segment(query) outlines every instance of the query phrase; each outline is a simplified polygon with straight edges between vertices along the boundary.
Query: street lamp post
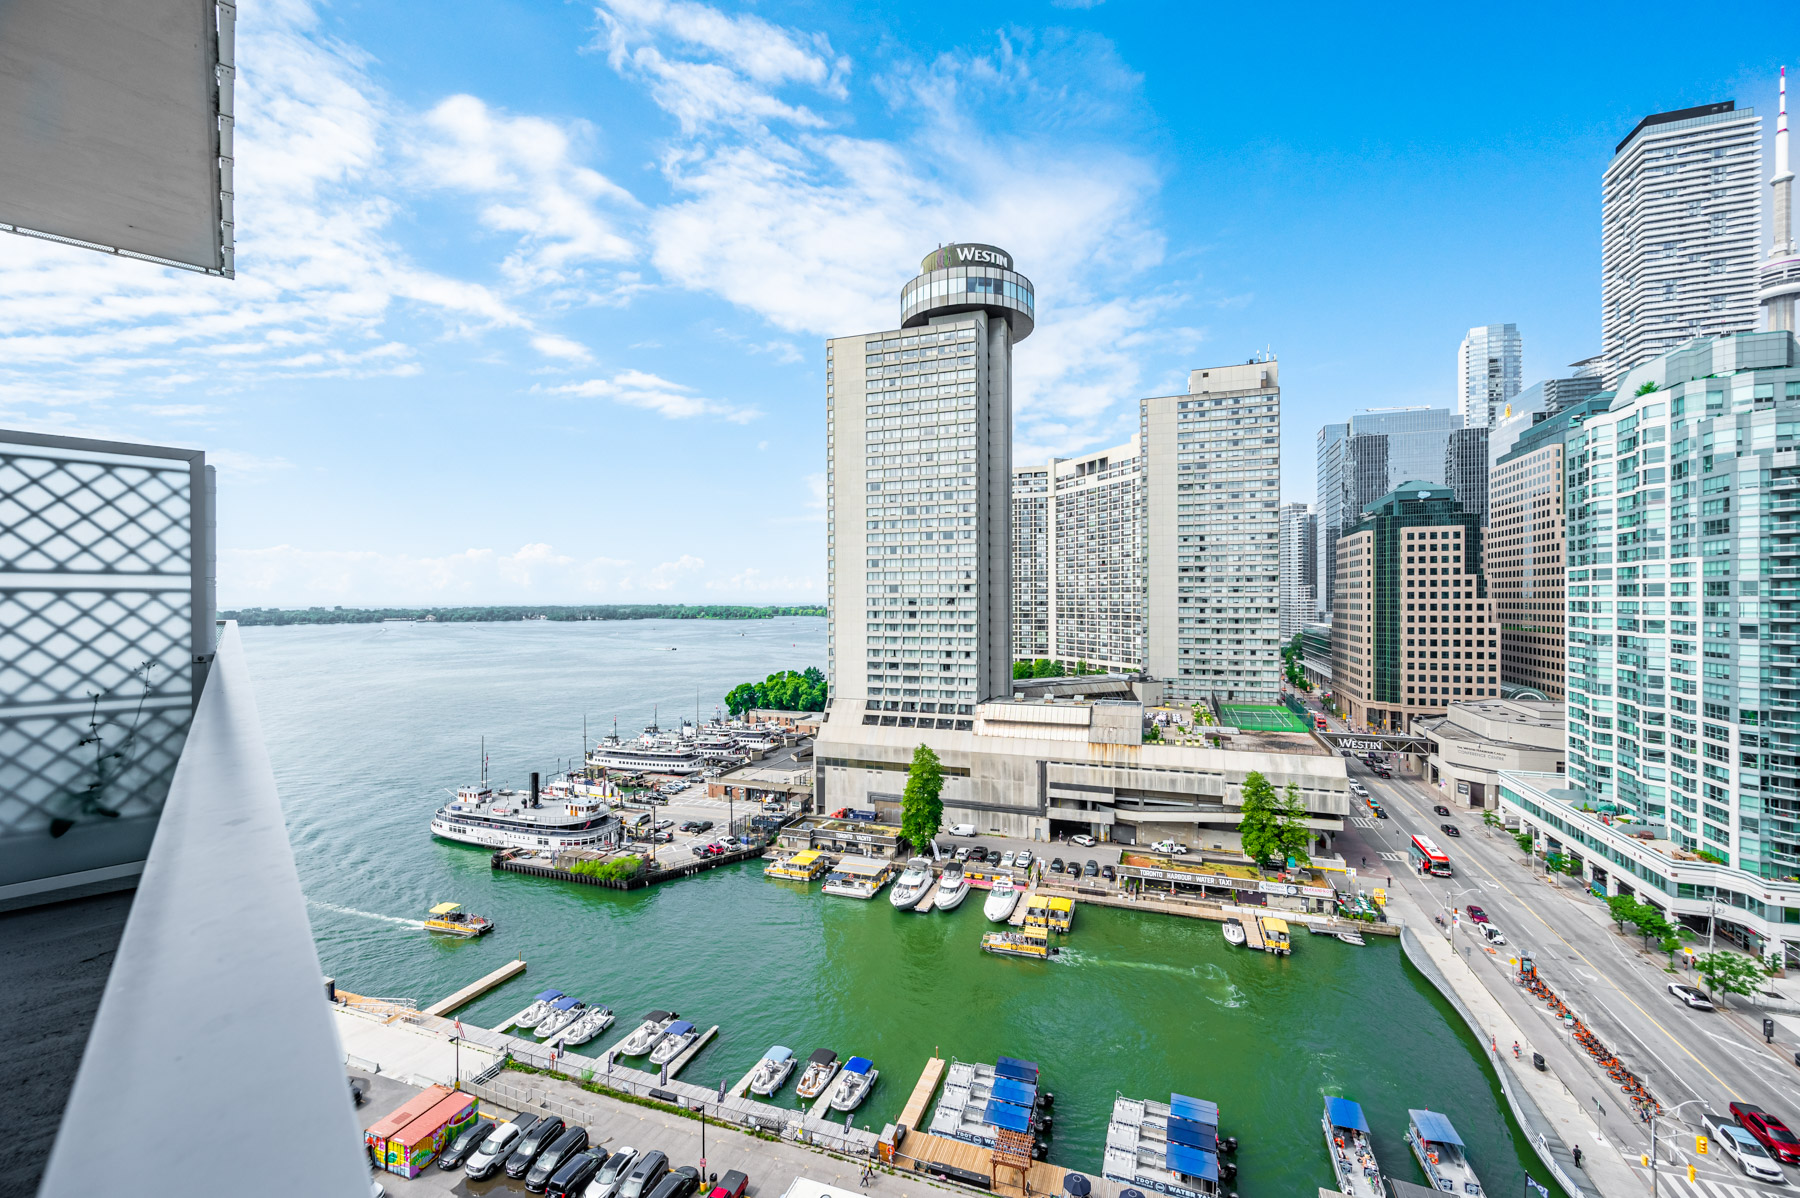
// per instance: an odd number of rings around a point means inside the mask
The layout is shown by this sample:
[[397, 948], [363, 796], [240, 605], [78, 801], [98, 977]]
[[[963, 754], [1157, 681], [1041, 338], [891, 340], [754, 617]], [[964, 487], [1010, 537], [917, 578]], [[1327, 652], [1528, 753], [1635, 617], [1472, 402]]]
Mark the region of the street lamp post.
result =
[[[1453, 951], [1455, 947], [1454, 933], [1457, 923], [1456, 910], [1453, 903], [1441, 901], [1441, 904], [1451, 916], [1448, 929], [1448, 933]], [[1453, 899], [1463, 894], [1479, 892], [1477, 888], [1459, 888], [1446, 894], [1446, 899]]]
[[[1649, 1156], [1651, 1176], [1651, 1198], [1657, 1198], [1658, 1193], [1657, 1156], [1657, 1120], [1664, 1116], [1653, 1113], [1649, 1118], [1651, 1135]], [[1685, 1106], [1703, 1102], [1703, 1099], [1692, 1099], [1678, 1104], [1666, 1113], [1671, 1116]]]

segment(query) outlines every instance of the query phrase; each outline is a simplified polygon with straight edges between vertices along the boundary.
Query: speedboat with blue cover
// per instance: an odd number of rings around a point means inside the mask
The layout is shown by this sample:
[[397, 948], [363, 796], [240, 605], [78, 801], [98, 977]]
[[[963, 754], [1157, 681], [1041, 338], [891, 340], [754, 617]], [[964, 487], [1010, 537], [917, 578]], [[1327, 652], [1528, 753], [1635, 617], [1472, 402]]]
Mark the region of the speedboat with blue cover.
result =
[[878, 1078], [878, 1072], [869, 1059], [854, 1055], [845, 1064], [830, 1098], [830, 1109], [842, 1112], [852, 1111], [864, 1101]]
[[1427, 1177], [1436, 1189], [1468, 1198], [1476, 1198], [1484, 1192], [1465, 1153], [1464, 1143], [1445, 1115], [1428, 1110], [1413, 1109], [1409, 1112], [1409, 1123], [1406, 1138]]
[[1327, 1096], [1325, 1100], [1323, 1122], [1328, 1151], [1331, 1155], [1338, 1178], [1336, 1189], [1347, 1198], [1384, 1198], [1380, 1171], [1373, 1151], [1369, 1128], [1359, 1103], [1343, 1098]]
[[794, 1068], [793, 1051], [783, 1046], [773, 1046], [759, 1062], [752, 1075], [749, 1087], [752, 1093], [762, 1096], [770, 1096], [780, 1089]]
[[640, 1056], [651, 1052], [662, 1039], [677, 1017], [677, 1012], [656, 1010], [647, 1014], [637, 1029], [618, 1046], [618, 1054], [626, 1056]]
[[551, 989], [540, 993], [535, 999], [515, 1021], [515, 1026], [528, 1029], [536, 1027], [551, 1011], [552, 1004], [564, 997], [564, 993], [558, 990]]
[[552, 1004], [551, 1011], [537, 1026], [535, 1030], [537, 1036], [546, 1039], [571, 1026], [585, 1014], [586, 1004], [571, 996], [565, 996]]
[[650, 1054], [650, 1063], [658, 1066], [669, 1063], [694, 1044], [698, 1040], [700, 1033], [695, 1024], [687, 1021], [677, 1021], [669, 1026], [665, 1035]]

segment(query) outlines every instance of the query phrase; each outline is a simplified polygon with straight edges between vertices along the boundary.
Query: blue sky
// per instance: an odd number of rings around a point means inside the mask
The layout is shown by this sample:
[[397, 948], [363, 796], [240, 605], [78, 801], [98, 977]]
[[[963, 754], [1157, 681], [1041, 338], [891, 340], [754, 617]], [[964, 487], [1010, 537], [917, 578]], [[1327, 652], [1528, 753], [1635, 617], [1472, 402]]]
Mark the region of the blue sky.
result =
[[1599, 178], [1615, 144], [1643, 114], [1727, 98], [1758, 108], [1772, 136], [1776, 67], [1797, 51], [1757, 35], [1793, 24], [1771, 5], [1702, 21], [1687, 7], [1399, 9], [1375, 16], [1338, 6], [759, 4], [632, 0], [574, 3], [271, 0], [239, 10], [238, 279], [227, 283], [18, 238], [0, 238], [0, 417], [7, 425], [200, 445], [220, 467], [221, 603], [781, 602], [823, 599], [823, 337], [892, 325], [901, 286], [936, 243], [971, 239], [1005, 246], [1037, 284], [1039, 326], [1018, 353], [1015, 454], [1024, 460], [1116, 444], [1135, 427], [1137, 397], [1183, 389], [1187, 369], [1277, 351], [1284, 390], [1284, 498], [1311, 500], [1314, 432], [1359, 407], [1452, 402], [1456, 344], [1470, 325], [1513, 320], [1522, 328], [1528, 384], [1598, 349]]

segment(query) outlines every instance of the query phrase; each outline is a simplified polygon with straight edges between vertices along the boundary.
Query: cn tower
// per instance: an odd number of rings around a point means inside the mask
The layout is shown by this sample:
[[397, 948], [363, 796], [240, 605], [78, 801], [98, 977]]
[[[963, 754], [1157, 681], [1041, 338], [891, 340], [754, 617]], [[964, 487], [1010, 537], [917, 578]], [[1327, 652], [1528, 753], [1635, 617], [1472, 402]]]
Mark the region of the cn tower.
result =
[[1775, 144], [1775, 172], [1771, 182], [1773, 197], [1772, 243], [1759, 272], [1758, 301], [1766, 313], [1764, 325], [1767, 330], [1795, 331], [1795, 298], [1800, 295], [1800, 255], [1796, 251], [1792, 228], [1792, 188], [1794, 177], [1789, 162], [1785, 67], [1782, 67], [1780, 83], [1780, 102]]

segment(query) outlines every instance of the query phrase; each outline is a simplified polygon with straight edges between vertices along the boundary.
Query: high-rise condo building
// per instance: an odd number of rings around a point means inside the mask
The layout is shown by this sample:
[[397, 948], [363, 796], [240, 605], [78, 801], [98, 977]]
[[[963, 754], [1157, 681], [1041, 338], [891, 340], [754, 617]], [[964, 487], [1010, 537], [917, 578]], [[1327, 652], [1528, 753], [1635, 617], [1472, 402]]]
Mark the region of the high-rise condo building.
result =
[[1610, 405], [1613, 393], [1604, 391], [1531, 426], [1491, 469], [1488, 526], [1485, 539], [1485, 574], [1500, 628], [1502, 687], [1523, 687], [1559, 701], [1565, 697], [1565, 578], [1564, 443], [1571, 430]]
[[1453, 700], [1499, 696], [1497, 632], [1482, 572], [1482, 528], [1475, 515], [1463, 511], [1448, 486], [1411, 480], [1364, 509], [1362, 521], [1346, 529], [1337, 541], [1337, 587], [1332, 620], [1332, 686], [1340, 710], [1351, 723], [1386, 729], [1407, 729], [1416, 717], [1442, 714]]
[[1168, 698], [1186, 702], [1215, 695], [1222, 700], [1273, 702], [1279, 701], [1279, 504], [1280, 392], [1275, 359], [1190, 371], [1188, 393], [1141, 400], [1140, 431], [1147, 508], [1145, 549], [1147, 665], [1155, 677], [1166, 681]]
[[1445, 485], [1451, 488], [1464, 511], [1474, 515], [1485, 525], [1488, 517], [1489, 489], [1489, 461], [1488, 446], [1490, 430], [1485, 425], [1451, 430], [1446, 442], [1443, 472]]
[[1771, 180], [1773, 217], [1771, 244], [1759, 271], [1757, 299], [1764, 311], [1763, 329], [1795, 332], [1795, 300], [1800, 294], [1800, 254], [1796, 250], [1792, 227], [1792, 186], [1794, 177], [1789, 165], [1789, 154], [1785, 67], [1781, 71], [1778, 123], [1775, 144], [1775, 173]]
[[1514, 323], [1472, 327], [1458, 349], [1458, 414], [1464, 427], [1491, 428], [1500, 418], [1507, 403], [1520, 392], [1522, 385], [1522, 339]]
[[1755, 113], [1728, 101], [1646, 116], [1618, 145], [1602, 182], [1602, 353], [1615, 377], [1696, 336], [1752, 330], [1756, 327], [1761, 205], [1761, 128]]
[[869, 701], [870, 709], [969, 717], [980, 699], [1010, 693], [1012, 347], [1033, 331], [1034, 298], [1031, 282], [1013, 269], [1011, 255], [990, 245], [956, 244], [932, 252], [901, 292], [901, 321], [896, 329], [827, 341], [828, 667], [833, 695]]
[[[1015, 467], [1013, 474], [1015, 566], [1015, 657], [1021, 660], [1048, 657], [1066, 666], [1122, 672], [1141, 671], [1144, 661], [1144, 478], [1137, 436], [1128, 444], [1038, 466]], [[1020, 532], [1022, 526], [1034, 531], [1029, 539]]]
[[1567, 435], [1568, 773], [1502, 772], [1501, 807], [1548, 851], [1570, 855], [1585, 885], [1604, 895], [1631, 892], [1721, 945], [1733, 944], [1792, 968], [1800, 963], [1800, 746], [1800, 579], [1800, 476], [1792, 432], [1800, 423], [1800, 345], [1788, 330], [1694, 340], [1625, 374], [1612, 410], [1593, 413]]
[[1323, 427], [1318, 435], [1317, 502], [1320, 530], [1318, 564], [1322, 611], [1329, 612], [1335, 596], [1336, 541], [1343, 528], [1360, 521], [1363, 509], [1408, 479], [1444, 483], [1445, 452], [1450, 431], [1457, 426], [1456, 414], [1446, 408], [1410, 407], [1369, 410], [1353, 414], [1349, 422]]
[[1280, 617], [1279, 634], [1282, 645], [1286, 645], [1316, 618], [1318, 520], [1308, 504], [1290, 503], [1280, 508]]

